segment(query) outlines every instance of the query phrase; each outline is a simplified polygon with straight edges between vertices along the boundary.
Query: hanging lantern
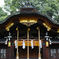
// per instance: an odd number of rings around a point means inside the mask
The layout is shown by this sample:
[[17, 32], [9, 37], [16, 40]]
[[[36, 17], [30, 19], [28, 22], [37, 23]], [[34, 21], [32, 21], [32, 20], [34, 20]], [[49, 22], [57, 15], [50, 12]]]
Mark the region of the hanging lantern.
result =
[[22, 48], [25, 49], [25, 40], [23, 40], [23, 44]]
[[11, 42], [9, 40], [8, 45], [8, 47], [11, 47]]
[[10, 31], [9, 33], [8, 40], [10, 41], [12, 37]]
[[46, 42], [46, 47], [50, 46], [49, 45], [49, 42], [47, 40]]

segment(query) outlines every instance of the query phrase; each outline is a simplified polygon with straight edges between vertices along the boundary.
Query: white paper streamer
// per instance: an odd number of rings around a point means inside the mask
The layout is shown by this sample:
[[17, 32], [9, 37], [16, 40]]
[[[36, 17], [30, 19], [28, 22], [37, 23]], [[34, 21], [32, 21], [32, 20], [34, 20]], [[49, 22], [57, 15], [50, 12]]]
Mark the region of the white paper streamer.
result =
[[15, 48], [17, 48], [17, 40], [15, 40]]
[[39, 43], [39, 47], [42, 48], [42, 43], [40, 39]]
[[6, 39], [5, 43], [7, 46], [8, 39]]
[[23, 47], [21, 48], [25, 49], [25, 40], [23, 40]]
[[33, 44], [33, 40], [31, 40], [31, 44], [32, 50], [34, 48]]

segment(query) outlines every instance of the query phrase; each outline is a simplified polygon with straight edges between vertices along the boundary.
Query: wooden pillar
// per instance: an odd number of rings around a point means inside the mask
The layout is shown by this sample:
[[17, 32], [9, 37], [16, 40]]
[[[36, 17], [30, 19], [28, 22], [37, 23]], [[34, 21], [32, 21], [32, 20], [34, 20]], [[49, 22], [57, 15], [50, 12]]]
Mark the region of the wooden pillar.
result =
[[[38, 33], [38, 39], [40, 43], [40, 31], [39, 27], [37, 27]], [[40, 51], [41, 49], [40, 48], [40, 44], [39, 46], [39, 50], [38, 59], [41, 59], [41, 55]]]
[[6, 59], [11, 59], [12, 55], [11, 57], [11, 47], [8, 47], [6, 53], [7, 51]]
[[27, 59], [29, 59], [29, 34], [30, 28], [28, 28], [27, 33]]
[[[50, 57], [49, 57], [49, 42], [47, 41], [48, 42], [48, 45], [47, 46], [45, 46], [46, 49], [45, 48], [46, 52], [45, 53], [46, 53], [46, 58], [45, 59], [50, 59]], [[45, 41], [46, 42], [46, 41]], [[45, 44], [46, 44], [46, 43]], [[48, 47], [47, 47], [48, 46]]]
[[12, 44], [11, 49], [11, 57], [12, 55], [11, 59], [15, 59], [14, 54], [14, 46]]
[[17, 50], [16, 55], [16, 59], [20, 59], [19, 58], [18, 46], [19, 35], [19, 31], [17, 26], [16, 31], [17, 29]]
[[45, 40], [43, 40], [43, 59], [46, 59], [46, 49]]

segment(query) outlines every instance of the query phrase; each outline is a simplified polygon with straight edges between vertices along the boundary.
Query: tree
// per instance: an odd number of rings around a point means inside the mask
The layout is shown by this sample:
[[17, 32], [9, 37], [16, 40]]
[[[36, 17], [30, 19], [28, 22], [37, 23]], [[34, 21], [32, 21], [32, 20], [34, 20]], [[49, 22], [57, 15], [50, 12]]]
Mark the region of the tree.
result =
[[0, 9], [0, 22], [2, 19], [3, 21], [5, 17], [6, 19], [7, 15], [2, 9], [1, 7]]
[[[59, 0], [27, 0], [29, 1], [37, 8], [39, 12], [45, 15], [49, 15], [47, 16], [51, 17], [51, 19], [54, 19], [58, 21], [59, 21]], [[11, 14], [17, 13], [15, 12], [18, 11], [22, 5], [22, 2], [24, 2], [25, 4], [26, 0], [4, 0], [5, 2], [5, 4], [4, 9], [10, 13]], [[7, 13], [6, 11], [7, 15], [9, 14]], [[6, 15], [6, 14], [5, 13], [5, 15]], [[2, 14], [2, 16], [3, 16], [3, 15]]]

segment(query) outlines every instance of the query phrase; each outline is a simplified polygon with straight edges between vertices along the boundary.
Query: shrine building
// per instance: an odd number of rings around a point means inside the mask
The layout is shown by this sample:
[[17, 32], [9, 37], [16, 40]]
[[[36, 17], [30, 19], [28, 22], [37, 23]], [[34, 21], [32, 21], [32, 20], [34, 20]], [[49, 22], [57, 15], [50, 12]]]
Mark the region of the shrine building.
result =
[[44, 15], [39, 12], [38, 11], [35, 7], [33, 7], [28, 1], [27, 5], [25, 5], [22, 7], [20, 9], [16, 14], [10, 15], [3, 21], [0, 21], [0, 59], [59, 59], [59, 24], [58, 24], [53, 21], [52, 20], [51, 18], [46, 16], [47, 15]]

